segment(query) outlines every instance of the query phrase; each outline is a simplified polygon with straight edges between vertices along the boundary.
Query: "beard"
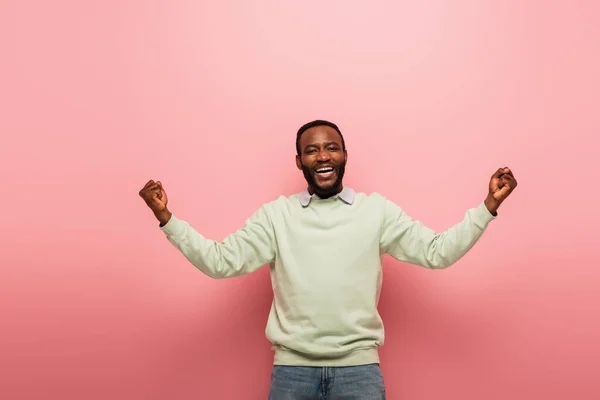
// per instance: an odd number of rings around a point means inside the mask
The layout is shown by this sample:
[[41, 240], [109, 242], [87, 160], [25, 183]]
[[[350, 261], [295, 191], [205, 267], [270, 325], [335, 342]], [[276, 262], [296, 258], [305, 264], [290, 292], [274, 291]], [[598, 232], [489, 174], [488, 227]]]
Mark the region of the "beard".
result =
[[332, 184], [328, 184], [325, 186], [320, 186], [315, 178], [316, 173], [313, 169], [306, 167], [303, 163], [302, 168], [303, 174], [309, 186], [319, 198], [324, 199], [331, 197], [339, 193], [339, 190], [341, 186], [345, 171], [346, 162], [344, 162], [335, 167], [336, 176], [336, 180]]

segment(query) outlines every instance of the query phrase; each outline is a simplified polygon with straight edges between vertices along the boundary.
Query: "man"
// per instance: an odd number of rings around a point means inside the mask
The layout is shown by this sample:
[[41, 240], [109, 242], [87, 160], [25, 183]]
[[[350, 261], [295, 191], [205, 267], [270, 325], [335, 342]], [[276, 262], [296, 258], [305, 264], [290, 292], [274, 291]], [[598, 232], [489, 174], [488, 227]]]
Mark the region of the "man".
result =
[[167, 238], [195, 266], [212, 278], [226, 278], [250, 273], [265, 265], [269, 264], [274, 296], [266, 330], [267, 338], [273, 343], [274, 359], [269, 399], [335, 399], [356, 400], [385, 399], [385, 388], [379, 364], [378, 347], [383, 344], [383, 325], [377, 309], [382, 278], [381, 267], [382, 255], [388, 254], [399, 260], [432, 269], [446, 268], [461, 258], [473, 246], [496, 215], [499, 206], [518, 184], [509, 168], [500, 168], [492, 175], [487, 196], [478, 206], [467, 211], [463, 220], [444, 232], [438, 234], [406, 215], [401, 208], [380, 194], [357, 193], [342, 184], [348, 154], [342, 134], [336, 124], [319, 119], [302, 126], [296, 136], [296, 165], [303, 173], [308, 185], [305, 191], [264, 204], [248, 219], [243, 227], [219, 243], [203, 237], [186, 222], [177, 218], [167, 208], [167, 195], [161, 182], [149, 181], [139, 193], [153, 212]]

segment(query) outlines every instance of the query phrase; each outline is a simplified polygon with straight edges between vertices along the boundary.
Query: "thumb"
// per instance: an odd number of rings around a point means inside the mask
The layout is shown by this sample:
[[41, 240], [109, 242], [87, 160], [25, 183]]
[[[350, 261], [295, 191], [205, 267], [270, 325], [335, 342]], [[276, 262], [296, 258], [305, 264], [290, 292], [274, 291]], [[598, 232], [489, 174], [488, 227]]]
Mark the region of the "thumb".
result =
[[501, 189], [495, 192], [494, 193], [494, 198], [498, 199], [496, 200], [501, 200], [505, 199], [508, 195], [510, 191], [510, 187], [508, 185], [504, 185]]

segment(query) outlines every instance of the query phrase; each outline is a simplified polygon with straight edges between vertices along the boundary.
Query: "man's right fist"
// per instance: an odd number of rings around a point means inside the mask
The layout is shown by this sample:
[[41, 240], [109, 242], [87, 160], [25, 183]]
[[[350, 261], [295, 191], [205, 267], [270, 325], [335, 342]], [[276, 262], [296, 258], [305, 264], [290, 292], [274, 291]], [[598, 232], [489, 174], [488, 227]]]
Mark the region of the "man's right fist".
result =
[[162, 225], [166, 224], [171, 217], [171, 213], [168, 211], [167, 206], [168, 200], [167, 195], [160, 181], [149, 180], [139, 192], [139, 194], [153, 212]]

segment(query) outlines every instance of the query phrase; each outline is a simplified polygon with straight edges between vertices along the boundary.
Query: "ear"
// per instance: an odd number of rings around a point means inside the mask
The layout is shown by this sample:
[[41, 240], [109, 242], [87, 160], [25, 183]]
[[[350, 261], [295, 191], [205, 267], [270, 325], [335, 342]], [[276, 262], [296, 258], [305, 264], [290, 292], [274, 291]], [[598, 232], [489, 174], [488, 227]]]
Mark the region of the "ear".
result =
[[299, 170], [302, 170], [302, 163], [300, 158], [297, 154], [296, 157], [296, 165]]
[[344, 158], [345, 160], [343, 161], [347, 162], [348, 156], [347, 150], [344, 150]]

